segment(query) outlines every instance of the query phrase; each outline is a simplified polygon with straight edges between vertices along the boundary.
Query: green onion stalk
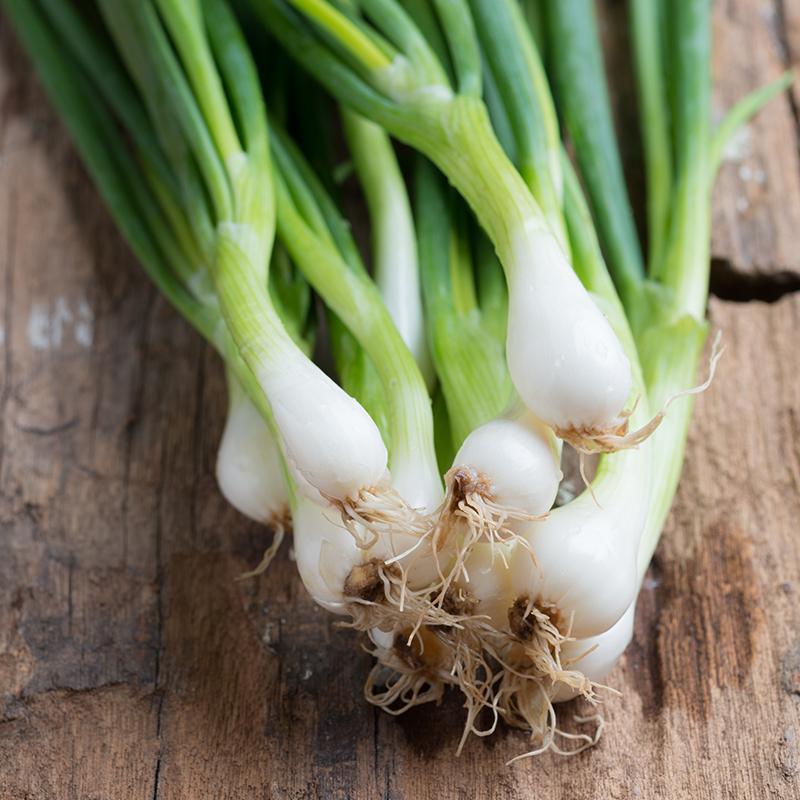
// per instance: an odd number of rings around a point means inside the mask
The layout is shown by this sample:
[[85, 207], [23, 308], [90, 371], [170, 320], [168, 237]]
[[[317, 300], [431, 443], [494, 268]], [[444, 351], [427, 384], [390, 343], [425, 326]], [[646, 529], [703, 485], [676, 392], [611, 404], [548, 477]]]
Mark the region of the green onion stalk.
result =
[[[430, 614], [442, 615], [427, 599], [437, 574], [429, 543], [424, 540], [429, 515], [437, 511], [443, 497], [436, 456], [431, 403], [422, 373], [382, 298], [379, 288], [366, 271], [348, 226], [329, 194], [284, 130], [273, 124], [272, 144], [277, 192], [278, 237], [307, 279], [365, 357], [359, 369], [347, 371], [342, 337], [335, 333], [339, 351], [334, 357], [350, 392], [363, 403], [373, 402], [380, 416], [385, 415], [392, 488], [403, 501], [393, 506], [391, 494], [380, 495], [369, 509], [354, 509], [348, 526], [351, 536], [344, 539], [320, 510], [321, 506], [303, 502], [297, 506], [294, 519], [295, 549], [300, 574], [316, 600], [331, 610], [352, 615], [356, 628], [370, 630], [377, 625], [394, 628]], [[394, 258], [394, 252], [383, 276], [390, 282], [408, 280], [408, 260]], [[385, 139], [383, 149], [369, 153], [371, 159], [395, 160]], [[385, 213], [381, 204], [372, 204], [373, 221]], [[359, 131], [353, 144], [354, 151], [366, 144]], [[421, 301], [406, 294], [405, 308]], [[377, 131], [370, 131], [367, 140], [374, 144]], [[380, 605], [373, 601], [376, 592], [384, 598]], [[401, 276], [386, 274], [399, 268]], [[372, 174], [375, 184], [384, 177]], [[387, 171], [389, 181], [398, 175]], [[379, 262], [385, 253], [378, 247]]]
[[490, 249], [482, 242], [475, 245], [470, 239], [468, 211], [447, 186], [444, 178], [424, 157], [419, 156], [415, 168], [415, 206], [425, 306], [431, 350], [447, 408], [452, 444], [458, 449], [472, 431], [502, 413], [510, 403], [513, 391], [504, 356], [505, 309], [506, 297], [502, 273]]
[[417, 363], [428, 387], [433, 387], [434, 375], [427, 344], [420, 286], [417, 249], [413, 218], [405, 182], [390, 139], [382, 128], [343, 107], [342, 118], [345, 137], [366, 202], [372, 227], [371, 231], [373, 275], [384, 303], [397, 329]]
[[[651, 219], [650, 281], [655, 284], [650, 309], [637, 340], [652, 406], [663, 407], [693, 381], [708, 333], [705, 311], [709, 290], [711, 190], [725, 146], [740, 127], [774, 97], [789, 88], [795, 76], [789, 71], [772, 83], [751, 93], [733, 106], [714, 130], [711, 123], [711, 33], [710, 6], [700, 0], [692, 0], [675, 9], [668, 29], [669, 70], [665, 69], [659, 49], [646, 50], [654, 40], [653, 21], [663, 10], [652, 0], [633, 0], [633, 35], [636, 43], [640, 94], [653, 84], [669, 87], [655, 94], [666, 107], [642, 109], [642, 126], [647, 144], [648, 196], [660, 197], [664, 184], [669, 183], [669, 214], [661, 216], [660, 229]], [[652, 557], [678, 485], [694, 397], [677, 398], [654, 437], [654, 493], [638, 556], [640, 581]], [[670, 181], [665, 180], [656, 152], [672, 152]], [[660, 143], [665, 137], [666, 120], [670, 120], [670, 148]], [[660, 68], [660, 81], [651, 75]], [[712, 367], [718, 352], [715, 340]]]
[[[539, 123], [529, 114], [510, 112], [507, 120], [524, 146], [522, 166], [535, 190], [530, 189], [499, 143], [482, 97], [483, 76], [482, 57], [472, 13], [466, 0], [431, 0], [422, 29], [396, 0], [362, 0], [357, 5], [361, 13], [327, 0], [251, 0], [250, 5], [288, 52], [342, 102], [426, 155], [446, 176], [466, 200], [495, 247], [508, 284], [507, 362], [514, 386], [526, 407], [563, 437], [583, 443], [589, 449], [597, 438], [612, 432], [621, 438], [628, 426], [623, 409], [632, 391], [631, 367], [610, 325], [576, 278], [569, 261], [559, 207], [559, 158], [551, 146], [541, 157], [535, 145], [538, 140], [552, 144], [553, 116]], [[530, 50], [503, 59], [495, 46], [497, 58], [487, 59], [500, 95], [511, 96], [510, 83], [521, 69], [533, 84], [545, 80]], [[520, 26], [519, 12], [510, 12], [507, 26], [493, 26], [487, 35]], [[587, 331], [578, 341], [569, 333], [579, 323]], [[555, 375], [553, 362], [563, 367]], [[413, 4], [419, 18], [421, 3]]]
[[[197, 213], [196, 234], [211, 257], [213, 285], [230, 338], [260, 390], [266, 418], [276, 429], [291, 474], [304, 491], [339, 499], [380, 478], [385, 470], [385, 451], [376, 427], [364, 410], [329, 379], [303, 353], [284, 326], [266, 289], [275, 222], [275, 208], [266, 113], [255, 69], [232, 14], [222, 2], [185, 3], [163, 0], [156, 3], [102, 1], [98, 8], [145, 105], [159, 142], [169, 160], [177, 165], [182, 193], [190, 199], [186, 206]], [[328, 447], [337, 448], [344, 467], [332, 474], [333, 455], [324, 458]], [[340, 420], [338, 427], [324, 421], [327, 414]], [[322, 397], [324, 413], [311, 414]], [[328, 435], [311, 438], [315, 427]], [[373, 444], [365, 459], [365, 442]]]
[[[508, 652], [509, 667], [499, 681], [515, 704], [507, 716], [516, 724], [529, 730], [539, 745], [532, 752], [550, 749], [560, 753], [563, 747], [553, 704], [579, 694], [594, 702], [595, 682], [603, 678], [628, 640], [618, 632], [629, 630], [633, 619], [629, 611], [638, 589], [636, 551], [648, 515], [654, 445], [646, 437], [636, 448], [601, 455], [588, 490], [540, 520], [522, 521], [515, 526], [519, 539], [509, 555], [511, 578], [480, 582], [473, 588], [481, 611], [494, 617], [499, 625], [502, 615], [508, 615], [512, 629], [529, 625], [537, 631], [526, 648]], [[608, 269], [580, 181], [556, 134], [561, 180], [561, 209], [575, 272], [612, 327], [631, 365], [634, 392], [639, 398], [630, 420], [637, 429], [647, 430], [651, 415], [640, 359], [626, 311]], [[530, 115], [543, 119], [552, 113], [553, 101], [547, 83], [532, 83]], [[555, 617], [569, 621], [566, 640], [547, 621]], [[552, 153], [554, 147], [552, 134], [529, 145]], [[523, 26], [514, 33], [535, 54], [535, 46]], [[593, 735], [579, 735], [577, 749], [595, 742]], [[524, 619], [520, 623], [508, 608], [519, 611]], [[511, 158], [518, 159], [517, 134]], [[589, 657], [596, 645], [601, 656]], [[572, 660], [572, 669], [562, 666]], [[547, 653], [557, 654], [551, 662]], [[541, 464], [537, 474], [545, 474]]]
[[[691, 0], [670, 9], [670, 25], [665, 25], [666, 5], [658, 0], [630, 0], [631, 34], [638, 87], [647, 183], [647, 273], [628, 197], [612, 120], [593, 5], [585, 0], [568, 0], [564, 3], [542, 4], [550, 44], [555, 90], [576, 155], [577, 165], [591, 201], [592, 214], [611, 274], [622, 299], [644, 377], [643, 397], [659, 425], [650, 444], [653, 456], [647, 517], [639, 545], [637, 572], [640, 581], [650, 560], [677, 487], [693, 403], [693, 383], [708, 331], [704, 313], [709, 289], [710, 191], [725, 145], [741, 124], [792, 83], [790, 72], [736, 104], [714, 132], [711, 127], [710, 96], [710, 6], [703, 0]], [[580, 185], [573, 179], [573, 200], [579, 200]], [[586, 218], [584, 225], [570, 228], [588, 231], [593, 223]], [[718, 352], [711, 354], [712, 374]], [[580, 258], [574, 260], [580, 273]]]
[[278, 227], [279, 237], [295, 262], [325, 302], [346, 324], [371, 361], [382, 384], [389, 417], [390, 467], [394, 487], [411, 507], [429, 512], [435, 509], [440, 499], [440, 481], [435, 457], [430, 400], [419, 368], [391, 318], [378, 289], [361, 262], [354, 243], [334, 204], [288, 137], [275, 129], [273, 144], [278, 202]]
[[644, 274], [643, 258], [627, 191], [613, 124], [593, 0], [566, 0], [562, 2], [542, 4], [551, 58], [553, 83], [567, 131], [574, 146], [577, 163], [586, 186], [599, 237], [619, 291], [629, 315], [637, 307]]

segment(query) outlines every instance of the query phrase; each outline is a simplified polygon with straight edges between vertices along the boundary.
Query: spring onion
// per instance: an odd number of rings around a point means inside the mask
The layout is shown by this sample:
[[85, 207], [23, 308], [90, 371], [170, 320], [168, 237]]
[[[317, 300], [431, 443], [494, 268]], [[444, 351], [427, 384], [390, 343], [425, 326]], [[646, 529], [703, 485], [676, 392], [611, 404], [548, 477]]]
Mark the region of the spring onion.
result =
[[[463, 736], [491, 734], [501, 721], [527, 730], [535, 753], [575, 753], [594, 744], [604, 727], [599, 713], [583, 719], [595, 729], [565, 730], [555, 705], [576, 695], [593, 704], [632, 634], [636, 598], [677, 487], [694, 396], [709, 387], [720, 351], [712, 349], [708, 378], [691, 390], [706, 341], [711, 187], [726, 142], [740, 124], [791, 83], [791, 74], [739, 101], [715, 131], [710, 120], [710, 11], [707, 0], [685, 0], [670, 9], [670, 25], [662, 31], [662, 0], [630, 0], [647, 182], [647, 243], [639, 242], [628, 200], [591, 5], [582, 0], [546, 4], [500, 0], [249, 0], [244, 4], [296, 61], [343, 105], [336, 116], [317, 90], [299, 91], [296, 69], [262, 40], [251, 50], [226, 0], [92, 0], [93, 14], [67, 0], [2, 0], [112, 215], [155, 285], [224, 359], [230, 403], [215, 470], [221, 491], [240, 511], [276, 530], [263, 569], [291, 523], [299, 575], [315, 602], [368, 634], [375, 663], [364, 686], [366, 699], [394, 715], [460, 690], [466, 714]], [[329, 130], [337, 120], [366, 204], [370, 259], [361, 253], [339, 199]], [[573, 446], [584, 491], [556, 500]], [[404, 176], [390, 136], [412, 147], [410, 175]], [[329, 346], [333, 361], [324, 370], [313, 360]]]
[[622, 412], [631, 391], [630, 365], [609, 324], [580, 284], [559, 241], [537, 201], [503, 151], [493, 131], [481, 94], [481, 56], [472, 16], [463, 0], [439, 0], [432, 4], [441, 25], [455, 73], [454, 82], [419, 28], [395, 0], [363, 0], [359, 4], [367, 19], [352, 17], [327, 0], [253, 0], [252, 6], [287, 50], [340, 100], [387, 129], [393, 135], [421, 151], [437, 165], [468, 202], [496, 248], [509, 288], [508, 325], [505, 347], [512, 381], [524, 402], [540, 418], [563, 435], [576, 434], [584, 438], [626, 427]]

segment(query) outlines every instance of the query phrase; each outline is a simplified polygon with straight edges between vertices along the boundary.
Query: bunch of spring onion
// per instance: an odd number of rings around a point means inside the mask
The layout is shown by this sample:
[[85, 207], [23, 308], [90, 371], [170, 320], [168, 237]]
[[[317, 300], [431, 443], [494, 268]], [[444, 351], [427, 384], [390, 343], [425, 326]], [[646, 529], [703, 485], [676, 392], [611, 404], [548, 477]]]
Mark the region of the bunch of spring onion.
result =
[[[365, 684], [367, 699], [393, 713], [440, 698], [448, 686], [461, 692], [467, 714], [464, 734], [489, 735], [501, 720], [529, 731], [535, 752], [575, 752], [595, 742], [600, 731], [571, 733], [559, 727], [554, 704], [580, 694], [590, 702], [632, 636], [635, 600], [676, 489], [691, 410], [698, 365], [707, 335], [709, 195], [726, 142], [740, 124], [789, 83], [789, 76], [745, 99], [712, 131], [710, 116], [710, 9], [706, 0], [689, 0], [667, 8], [666, 0], [630, 0], [647, 182], [647, 248], [639, 243], [612, 123], [592, 0], [246, 0], [233, 9], [221, 0], [2, 0], [116, 222], [157, 287], [224, 358], [230, 406], [216, 464], [220, 488], [233, 505], [276, 531], [262, 566], [273, 556], [289, 523], [300, 577], [316, 601], [369, 634], [377, 661]], [[366, 203], [371, 270], [343, 212], [339, 157], [351, 166]], [[577, 450], [585, 491], [567, 492], [561, 465]], [[312, 360], [312, 352], [331, 352], [335, 381]], [[307, 84], [298, 92], [298, 67], [319, 83], [339, 106]], [[328, 147], [334, 121], [344, 134], [344, 155]], [[405, 175], [390, 137], [409, 145]]]

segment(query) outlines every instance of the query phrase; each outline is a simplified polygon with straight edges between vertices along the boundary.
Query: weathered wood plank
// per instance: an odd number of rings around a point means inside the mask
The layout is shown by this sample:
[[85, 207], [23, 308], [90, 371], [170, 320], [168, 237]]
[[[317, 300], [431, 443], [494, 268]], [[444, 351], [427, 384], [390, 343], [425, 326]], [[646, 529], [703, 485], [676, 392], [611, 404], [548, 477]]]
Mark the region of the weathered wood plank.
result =
[[[793, 345], [800, 322], [800, 294], [773, 305], [713, 302], [712, 319], [724, 329], [729, 348], [713, 389], [699, 401], [682, 489], [640, 601], [635, 640], [610, 682], [624, 692], [604, 705], [608, 729], [599, 747], [568, 762], [552, 756], [506, 768], [505, 761], [526, 747], [521, 735], [503, 730], [493, 741], [471, 741], [460, 759], [454, 759], [462, 715], [456, 700], [394, 719], [370, 709], [360, 695], [370, 658], [358, 649], [359, 638], [312, 605], [296, 577], [287, 545], [267, 576], [240, 583], [235, 577], [256, 561], [269, 536], [228, 509], [214, 486], [213, 464], [225, 406], [222, 373], [215, 358], [152, 290], [115, 232], [0, 17], [0, 397], [0, 797], [21, 798], [333, 798], [560, 797], [791, 798], [800, 795], [800, 548], [795, 521], [800, 513], [799, 389]], [[769, 202], [786, 252], [798, 247], [798, 230], [784, 204]], [[750, 262], [717, 242], [715, 253], [746, 273]], [[779, 153], [791, 152], [793, 139], [769, 140]], [[784, 166], [781, 177], [800, 185], [800, 173]], [[782, 265], [772, 254], [757, 269]], [[726, 58], [738, 61], [741, 51], [730, 45]], [[727, 21], [717, 35], [731, 37]]]
[[197, 341], [154, 294], [109, 222], [74, 153], [10, 35], [4, 20], [0, 20], [0, 220], [3, 344], [0, 437], [0, 718], [2, 722], [0, 795], [10, 797], [125, 796], [127, 788], [142, 792], [153, 781], [157, 718], [152, 686], [156, 657], [154, 639], [157, 591], [153, 509], [161, 487], [160, 464], [155, 447], [163, 441], [169, 420], [156, 407], [142, 408], [146, 372], [184, 362], [185, 356], [154, 358], [154, 342], [180, 340], [197, 350]]
[[[729, 148], [714, 191], [713, 255], [734, 273], [774, 277], [795, 282], [800, 274], [800, 251], [797, 246], [797, 234], [800, 224], [800, 133], [795, 105], [787, 95], [774, 101], [746, 126]], [[791, 18], [796, 27], [797, 4], [789, 0], [716, 0], [714, 4], [714, 110], [717, 118], [748, 92], [774, 80], [800, 58], [796, 36], [784, 22]]]
[[66, 690], [38, 693], [26, 699], [23, 716], [12, 721], [0, 720], [0, 789], [3, 797], [15, 800], [44, 800], [68, 798], [152, 798], [154, 793], [154, 775], [152, 767], [158, 750], [158, 740], [153, 722], [157, 698], [130, 685], [119, 684], [80, 691]]

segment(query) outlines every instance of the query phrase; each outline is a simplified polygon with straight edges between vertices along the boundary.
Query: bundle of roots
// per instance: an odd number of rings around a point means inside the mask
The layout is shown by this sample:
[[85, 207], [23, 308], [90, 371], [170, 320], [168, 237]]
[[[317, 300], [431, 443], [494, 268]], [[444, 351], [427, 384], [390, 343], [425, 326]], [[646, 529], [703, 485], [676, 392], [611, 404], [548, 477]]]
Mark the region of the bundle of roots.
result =
[[[593, 733], [568, 733], [559, 727], [553, 699], [565, 689], [596, 705], [598, 687], [561, 656], [564, 643], [571, 641], [569, 620], [563, 620], [556, 607], [541, 598], [518, 597], [508, 610], [507, 626], [499, 628], [478, 611], [478, 602], [471, 593], [466, 563], [477, 543], [487, 544], [506, 569], [505, 545], [520, 543], [533, 558], [526, 542], [507, 525], [510, 520], [532, 518], [517, 510], [503, 508], [493, 502], [490, 485], [477, 474], [459, 467], [447, 474], [447, 495], [441, 508], [431, 517], [411, 548], [387, 561], [372, 558], [351, 569], [343, 590], [349, 600], [350, 626], [368, 633], [376, 662], [367, 679], [364, 692], [368, 701], [392, 714], [401, 714], [417, 705], [441, 701], [448, 686], [457, 689], [463, 698], [466, 717], [458, 753], [470, 735], [485, 736], [492, 734], [500, 721], [529, 732], [534, 747], [520, 758], [548, 751], [571, 755], [595, 744], [603, 728], [600, 714], [578, 720], [595, 723]], [[435, 560], [437, 579], [423, 586], [416, 586], [411, 578], [419, 558]]]

